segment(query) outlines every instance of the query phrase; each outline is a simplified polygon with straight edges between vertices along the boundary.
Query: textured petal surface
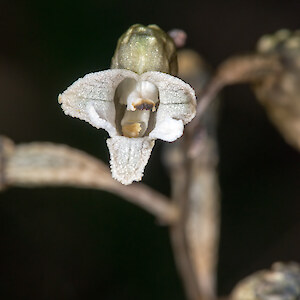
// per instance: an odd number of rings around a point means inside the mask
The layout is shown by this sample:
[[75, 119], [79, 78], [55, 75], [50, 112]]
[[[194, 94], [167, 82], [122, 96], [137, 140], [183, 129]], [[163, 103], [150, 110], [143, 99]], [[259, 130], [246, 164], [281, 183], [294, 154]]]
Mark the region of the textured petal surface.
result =
[[190, 85], [178, 78], [164, 73], [158, 72], [148, 72], [141, 75], [141, 80], [147, 80], [153, 83], [158, 87], [159, 91], [159, 96], [160, 102], [158, 111], [162, 111], [166, 112], [170, 116], [175, 119], [181, 119], [183, 122], [185, 124], [191, 121], [195, 115], [196, 111], [196, 99], [195, 92]]
[[106, 140], [109, 149], [110, 155], [110, 164], [112, 173], [112, 177], [117, 180], [126, 185], [130, 184], [134, 181], [140, 181], [143, 175], [144, 169], [148, 161], [151, 154], [152, 149], [154, 145], [154, 140], [148, 137], [138, 138], [129, 138], [121, 136], [116, 136]]
[[128, 70], [123, 70], [116, 69], [112, 70], [107, 70], [88, 74], [74, 82], [70, 87], [59, 96], [59, 104], [60, 102], [65, 114], [87, 121], [96, 128], [102, 128], [108, 131], [111, 136], [115, 136], [117, 132], [115, 128], [115, 114], [114, 97], [116, 89], [121, 82], [126, 78], [133, 78], [137, 80], [138, 75]]
[[182, 120], [176, 120], [171, 118], [168, 118], [161, 120], [161, 122], [157, 124], [153, 131], [148, 136], [154, 139], [161, 139], [168, 142], [172, 142], [181, 137], [183, 133], [184, 127]]
[[149, 135], [150, 137], [159, 139], [170, 142], [174, 141], [183, 134], [183, 125], [189, 122], [194, 118], [196, 111], [196, 100], [195, 91], [188, 84], [176, 77], [166, 74], [158, 72], [148, 72], [141, 75], [141, 80], [147, 80], [153, 83], [158, 87], [160, 103], [158, 107], [156, 119], [156, 124], [154, 130]]

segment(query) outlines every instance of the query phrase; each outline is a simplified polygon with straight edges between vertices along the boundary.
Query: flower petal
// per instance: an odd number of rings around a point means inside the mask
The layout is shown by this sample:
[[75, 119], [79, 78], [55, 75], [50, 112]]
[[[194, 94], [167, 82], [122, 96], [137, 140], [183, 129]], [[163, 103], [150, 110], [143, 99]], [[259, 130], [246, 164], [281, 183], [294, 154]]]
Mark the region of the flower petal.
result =
[[164, 73], [151, 71], [152, 72], [147, 72], [141, 75], [140, 80], [145, 80], [149, 81], [153, 83], [158, 87], [159, 93], [159, 100], [160, 102], [158, 111], [164, 111], [164, 114], [168, 115], [175, 119], [180, 119], [185, 124], [189, 122], [194, 118], [196, 111], [196, 99], [195, 92], [190, 85], [178, 78]]
[[144, 169], [148, 161], [151, 154], [152, 149], [154, 145], [154, 140], [148, 137], [138, 138], [130, 138], [122, 136], [117, 136], [107, 139], [107, 144], [109, 149], [110, 155], [110, 164], [112, 173], [112, 177], [117, 180], [126, 185], [130, 184], [134, 181], [140, 181], [143, 175]]
[[196, 113], [196, 98], [194, 90], [189, 85], [178, 78], [170, 75], [158, 72], [148, 72], [141, 75], [141, 80], [147, 80], [153, 83], [158, 87], [159, 93], [159, 104], [156, 117], [156, 124], [154, 129], [149, 134], [150, 137], [170, 142], [174, 141], [183, 134], [183, 125], [191, 121], [194, 117]]
[[60, 102], [65, 114], [84, 120], [97, 128], [102, 128], [108, 131], [111, 136], [117, 135], [115, 120], [115, 111], [114, 98], [116, 89], [121, 82], [126, 78], [131, 78], [138, 79], [138, 75], [133, 72], [128, 70], [115, 69], [113, 70], [107, 70], [88, 74], [74, 82], [66, 91], [59, 95], [59, 104]]
[[160, 139], [168, 142], [172, 142], [181, 137], [183, 133], [184, 127], [182, 120], [176, 120], [169, 117], [165, 118], [167, 119], [162, 119], [161, 121], [156, 123], [154, 130], [150, 132], [149, 137], [153, 138], [154, 139]]
[[[115, 108], [113, 104], [113, 102], [107, 102], [99, 104], [94, 102], [95, 101], [91, 101], [86, 104], [86, 111], [88, 115], [89, 119], [89, 121], [88, 122], [98, 129], [101, 128], [107, 131], [110, 136], [114, 136], [118, 134], [113, 120], [114, 120], [115, 116], [113, 112], [114, 112]], [[112, 116], [110, 116], [106, 113], [110, 112]], [[102, 116], [102, 118], [99, 117]]]

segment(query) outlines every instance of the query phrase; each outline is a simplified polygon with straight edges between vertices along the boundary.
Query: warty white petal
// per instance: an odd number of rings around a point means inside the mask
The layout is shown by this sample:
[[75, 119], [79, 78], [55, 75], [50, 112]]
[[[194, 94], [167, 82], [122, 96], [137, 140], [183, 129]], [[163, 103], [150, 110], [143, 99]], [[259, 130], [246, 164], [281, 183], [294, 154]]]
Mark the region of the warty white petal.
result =
[[169, 117], [168, 117], [164, 119], [157, 120], [155, 128], [150, 132], [149, 137], [153, 138], [154, 139], [160, 139], [168, 142], [172, 142], [182, 136], [184, 128], [183, 121], [181, 120], [176, 120]]
[[97, 128], [103, 128], [109, 132], [109, 134], [115, 135], [117, 133], [111, 128], [115, 128], [115, 113], [114, 98], [116, 89], [121, 82], [126, 78], [131, 78], [138, 80], [138, 75], [132, 71], [121, 69], [114, 69], [112, 70], [107, 70], [88, 74], [74, 82], [66, 91], [59, 95], [59, 103], [66, 114], [84, 120]]
[[184, 125], [192, 120], [196, 113], [196, 99], [195, 92], [188, 84], [176, 77], [166, 74], [158, 72], [148, 72], [141, 75], [141, 79], [150, 81], [158, 87], [159, 91], [159, 96], [160, 102], [157, 110], [155, 127], [149, 134], [150, 137], [170, 142], [174, 141], [183, 134]]
[[100, 108], [103, 110], [103, 112], [99, 114], [99, 109], [96, 110], [97, 104], [96, 102], [95, 104], [93, 100], [86, 105], [86, 111], [89, 117], [89, 123], [91, 124], [98, 129], [101, 128], [107, 131], [110, 137], [118, 135], [116, 128], [112, 122], [106, 120], [110, 118], [108, 117], [104, 118], [100, 118], [99, 115], [103, 116], [106, 112], [115, 110], [114, 109], [114, 105], [110, 102], [106, 102], [109, 104], [104, 105], [103, 103]]
[[134, 181], [140, 181], [143, 176], [144, 169], [148, 161], [151, 154], [152, 149], [154, 145], [154, 140], [148, 137], [138, 138], [130, 138], [122, 136], [117, 136], [107, 139], [107, 144], [109, 149], [110, 155], [110, 164], [112, 173], [112, 177], [117, 180], [126, 185], [130, 184]]
[[141, 75], [139, 79], [149, 81], [155, 84], [159, 91], [159, 98], [160, 102], [157, 114], [163, 113], [167, 119], [167, 115], [173, 118], [178, 120], [182, 120], [184, 124], [190, 122], [194, 117], [196, 113], [196, 99], [195, 92], [190, 85], [178, 78], [161, 72], [151, 71], [152, 72], [147, 72]]

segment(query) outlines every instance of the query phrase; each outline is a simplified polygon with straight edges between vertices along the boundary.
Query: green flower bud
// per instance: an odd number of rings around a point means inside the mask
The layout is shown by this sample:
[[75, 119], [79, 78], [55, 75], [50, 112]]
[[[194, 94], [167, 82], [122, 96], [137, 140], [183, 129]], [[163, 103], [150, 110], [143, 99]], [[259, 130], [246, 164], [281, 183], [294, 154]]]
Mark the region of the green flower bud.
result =
[[138, 74], [144, 73], [148, 71], [157, 71], [173, 75], [177, 75], [177, 63], [176, 48], [172, 39], [162, 30], [156, 25], [152, 25], [144, 26], [139, 24], [135, 24], [128, 29], [119, 39], [111, 64], [111, 69], [125, 69], [130, 70]]

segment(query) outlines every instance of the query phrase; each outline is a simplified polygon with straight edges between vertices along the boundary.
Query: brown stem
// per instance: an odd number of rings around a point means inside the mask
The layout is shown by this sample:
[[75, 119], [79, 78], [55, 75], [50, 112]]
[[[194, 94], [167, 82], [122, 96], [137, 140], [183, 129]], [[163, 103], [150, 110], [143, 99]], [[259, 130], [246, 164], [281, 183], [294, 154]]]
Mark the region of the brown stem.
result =
[[169, 146], [169, 150], [166, 156], [168, 166], [170, 170], [172, 186], [172, 200], [179, 208], [180, 216], [176, 223], [172, 224], [170, 233], [176, 264], [189, 300], [213, 300], [216, 294], [215, 288], [219, 225], [219, 194], [216, 169], [217, 159], [216, 142], [213, 134], [215, 125], [216, 111], [213, 106], [208, 105], [222, 87], [222, 82], [217, 78], [212, 80], [207, 88], [204, 88], [208, 75], [204, 68], [205, 64], [195, 52], [186, 51], [179, 54], [179, 58], [183, 58], [188, 66], [198, 66], [186, 69], [184, 73], [179, 73], [179, 77], [187, 81], [192, 80], [196, 85], [196, 91], [204, 96], [198, 105], [198, 114], [206, 113], [206, 117], [200, 122], [194, 122], [187, 126], [183, 138]]
[[32, 143], [14, 146], [10, 140], [0, 136], [0, 176], [2, 188], [13, 186], [31, 187], [44, 186], [68, 186], [97, 189], [112, 192], [137, 205], [156, 216], [161, 222], [166, 224], [174, 222], [178, 215], [178, 211], [167, 197], [142, 184], [134, 184], [125, 186], [112, 179], [109, 168], [101, 161], [81, 151], [69, 147], [65, 145], [58, 145], [50, 143]]
[[214, 77], [203, 91], [202, 93], [198, 95], [198, 103], [196, 116], [189, 127], [190, 132], [195, 130], [200, 120], [203, 116], [209, 106], [224, 86], [235, 84], [244, 83], [253, 83], [258, 81], [267, 75], [274, 72], [279, 72], [283, 69], [280, 61], [276, 55], [265, 56], [257, 54], [235, 56], [224, 61], [218, 68]]
[[189, 300], [195, 300], [206, 299], [201, 297], [201, 293], [198, 286], [196, 281], [196, 277], [193, 268], [191, 260], [190, 262], [188, 247], [186, 239], [185, 222], [182, 220], [175, 225], [170, 228], [170, 232], [172, 244], [176, 265], [185, 289], [185, 291]]
[[168, 155], [168, 161], [171, 173], [172, 189], [172, 198], [174, 202], [178, 207], [180, 212], [180, 216], [177, 221], [171, 225], [170, 232], [176, 264], [184, 285], [189, 300], [209, 300], [214, 299], [216, 295], [215, 288], [217, 255], [219, 231], [219, 193], [216, 170], [217, 158], [215, 142], [212, 138], [204, 135], [201, 140], [201, 146], [197, 151], [197, 155], [193, 157], [189, 156], [188, 150], [189, 146], [193, 139], [188, 133], [181, 142], [173, 144], [169, 150]]
[[188, 188], [189, 210], [189, 215], [186, 226], [186, 232], [189, 248], [189, 255], [192, 262], [198, 286], [201, 292], [203, 299], [214, 299], [216, 296], [216, 268], [218, 257], [219, 225], [219, 193], [218, 178], [216, 170], [217, 161], [217, 157], [215, 141], [210, 136], [202, 136], [201, 146], [198, 150], [198, 155], [190, 159], [189, 177]]
[[[227, 60], [218, 68], [216, 74], [206, 87], [198, 89], [198, 96], [199, 100], [195, 119], [187, 126], [185, 135], [181, 142], [174, 144], [173, 149], [168, 155], [173, 189], [173, 200], [178, 206], [181, 214], [179, 219], [171, 227], [171, 238], [176, 262], [189, 300], [210, 300], [216, 298], [216, 290], [215, 286], [218, 242], [219, 238], [219, 191], [216, 168], [218, 159], [214, 131], [216, 115], [216, 110], [211, 104], [223, 87], [227, 85], [245, 82], [256, 82], [271, 72], [277, 72], [281, 70], [280, 62], [277, 57], [266, 57], [254, 54], [234, 57]], [[198, 72], [194, 71], [189, 76], [189, 70], [185, 70], [185, 74], [179, 74], [179, 77], [193, 80], [203, 78], [203, 64], [199, 64]], [[193, 53], [193, 62], [198, 61]], [[200, 81], [198, 87], [205, 86]]]
[[189, 203], [187, 185], [188, 187], [189, 175], [186, 163], [186, 157], [181, 148], [182, 147], [181, 143], [176, 143], [169, 149], [168, 156], [168, 163], [170, 163], [172, 190], [172, 200], [177, 206], [180, 212], [180, 215], [176, 222], [171, 225], [170, 232], [171, 239], [176, 265], [184, 286], [187, 296], [189, 300], [197, 300], [202, 299], [200, 290], [198, 286], [190, 255], [186, 232], [186, 224], [188, 219], [189, 209]]

